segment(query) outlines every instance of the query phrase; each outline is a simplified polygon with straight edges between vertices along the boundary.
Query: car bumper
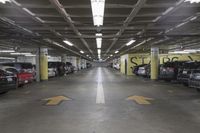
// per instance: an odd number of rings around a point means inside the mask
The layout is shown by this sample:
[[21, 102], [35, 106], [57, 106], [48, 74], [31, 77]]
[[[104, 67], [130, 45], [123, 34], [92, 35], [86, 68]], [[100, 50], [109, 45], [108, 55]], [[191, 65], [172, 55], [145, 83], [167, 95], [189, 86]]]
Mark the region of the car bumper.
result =
[[0, 93], [7, 92], [8, 91], [16, 88], [16, 84], [8, 84], [6, 85], [0, 85]]
[[200, 80], [190, 80], [189, 82], [189, 86], [193, 88], [197, 88], [200, 89]]

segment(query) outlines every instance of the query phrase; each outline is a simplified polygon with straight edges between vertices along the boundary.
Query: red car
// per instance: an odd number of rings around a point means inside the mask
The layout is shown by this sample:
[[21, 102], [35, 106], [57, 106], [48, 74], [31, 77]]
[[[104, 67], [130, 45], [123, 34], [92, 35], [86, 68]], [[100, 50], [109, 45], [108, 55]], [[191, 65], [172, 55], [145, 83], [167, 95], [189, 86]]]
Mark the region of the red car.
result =
[[18, 86], [22, 86], [29, 83], [33, 82], [34, 78], [34, 77], [33, 73], [27, 72], [23, 70], [20, 71], [13, 67], [9, 67], [5, 66], [2, 68], [6, 71], [13, 72], [11, 73], [16, 74], [18, 82], [17, 81], [18, 85]]

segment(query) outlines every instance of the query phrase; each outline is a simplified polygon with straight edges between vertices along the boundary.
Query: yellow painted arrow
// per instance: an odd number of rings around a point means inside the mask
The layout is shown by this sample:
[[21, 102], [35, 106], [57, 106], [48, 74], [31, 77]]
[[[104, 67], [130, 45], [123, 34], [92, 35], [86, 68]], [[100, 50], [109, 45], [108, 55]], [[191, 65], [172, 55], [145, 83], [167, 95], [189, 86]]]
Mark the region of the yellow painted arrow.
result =
[[155, 99], [151, 98], [150, 98], [142, 96], [131, 96], [129, 97], [125, 100], [134, 101], [139, 104], [143, 105], [147, 105], [152, 104], [148, 101], [153, 100]]
[[56, 96], [54, 97], [53, 97], [45, 99], [43, 100], [49, 101], [45, 104], [48, 106], [54, 106], [59, 104], [63, 101], [68, 101], [73, 100], [69, 98], [64, 96]]

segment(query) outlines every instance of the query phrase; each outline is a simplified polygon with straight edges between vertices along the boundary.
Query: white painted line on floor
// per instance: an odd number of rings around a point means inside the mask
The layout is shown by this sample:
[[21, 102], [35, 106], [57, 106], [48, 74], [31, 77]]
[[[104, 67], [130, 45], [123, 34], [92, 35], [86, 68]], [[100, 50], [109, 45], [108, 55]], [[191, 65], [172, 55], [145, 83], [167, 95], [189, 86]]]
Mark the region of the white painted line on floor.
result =
[[105, 102], [104, 91], [103, 86], [101, 81], [100, 84], [99, 82], [97, 86], [97, 90], [96, 103], [99, 104], [105, 104]]
[[97, 91], [96, 100], [96, 104], [105, 104], [105, 99], [103, 86], [102, 81], [101, 68], [99, 68], [98, 70], [98, 74], [97, 77], [98, 75], [97, 83], [98, 81], [97, 86]]

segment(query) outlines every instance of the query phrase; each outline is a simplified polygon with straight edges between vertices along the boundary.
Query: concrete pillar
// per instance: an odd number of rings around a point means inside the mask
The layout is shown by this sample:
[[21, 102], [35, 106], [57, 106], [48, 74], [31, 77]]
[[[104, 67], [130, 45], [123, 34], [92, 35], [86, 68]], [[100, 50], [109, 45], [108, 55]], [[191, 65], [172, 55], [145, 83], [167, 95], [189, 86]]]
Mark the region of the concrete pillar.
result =
[[157, 80], [158, 79], [159, 69], [159, 49], [157, 48], [151, 48], [151, 79], [153, 80]]
[[65, 63], [67, 62], [71, 62], [67, 60], [69, 59], [68, 58], [66, 54], [63, 54], [61, 58], [61, 61]]
[[44, 48], [40, 49], [40, 74], [41, 80], [48, 80], [48, 56], [47, 58], [48, 54], [48, 50], [49, 49]]

